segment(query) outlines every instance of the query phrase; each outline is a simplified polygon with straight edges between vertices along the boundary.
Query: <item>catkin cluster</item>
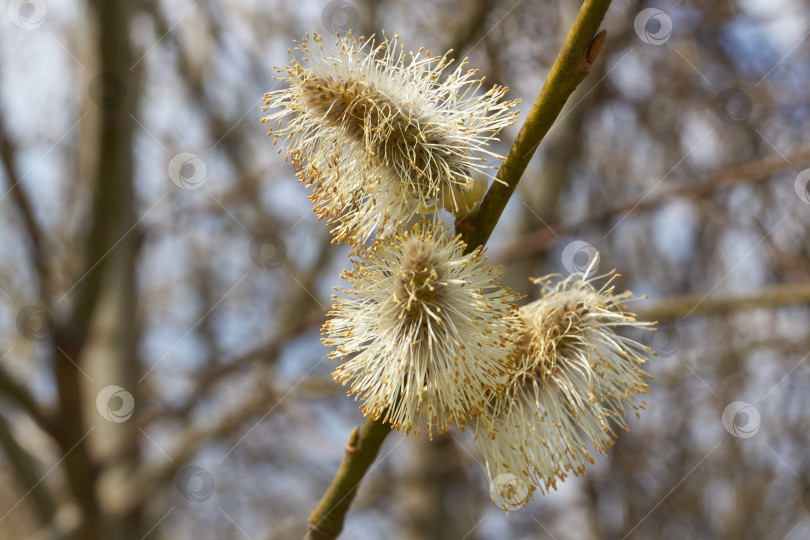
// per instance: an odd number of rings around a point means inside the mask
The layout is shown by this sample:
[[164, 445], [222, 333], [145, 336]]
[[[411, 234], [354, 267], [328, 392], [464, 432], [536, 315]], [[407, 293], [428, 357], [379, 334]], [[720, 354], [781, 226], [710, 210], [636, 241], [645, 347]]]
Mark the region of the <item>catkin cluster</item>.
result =
[[453, 69], [449, 53], [437, 58], [424, 50], [406, 53], [397, 36], [379, 41], [347, 35], [330, 48], [317, 34], [296, 43], [289, 66], [276, 69], [284, 88], [265, 93], [264, 121], [308, 188], [317, 218], [325, 220], [335, 241], [352, 245], [352, 268], [341, 274], [347, 285], [339, 289], [321, 335], [333, 358], [342, 361], [333, 375], [359, 401], [363, 413], [402, 431], [432, 435], [453, 428], [473, 428], [494, 501], [507, 511], [523, 504], [538, 488], [544, 492], [571, 473], [582, 474], [590, 450], [605, 451], [625, 423], [626, 408], [643, 408], [638, 396], [648, 391], [640, 367], [650, 349], [616, 332], [621, 327], [647, 327], [625, 307], [634, 295], [614, 292], [612, 274], [599, 289], [589, 275], [551, 276], [538, 280], [540, 299], [518, 308], [519, 295], [499, 284], [500, 270], [489, 265], [481, 247], [468, 253], [464, 242], [440, 222], [443, 209], [459, 219], [476, 210], [500, 156], [488, 149], [502, 128], [516, 122], [515, 101], [503, 101], [507, 89], [496, 85], [484, 93], [482, 80], [463, 62]]

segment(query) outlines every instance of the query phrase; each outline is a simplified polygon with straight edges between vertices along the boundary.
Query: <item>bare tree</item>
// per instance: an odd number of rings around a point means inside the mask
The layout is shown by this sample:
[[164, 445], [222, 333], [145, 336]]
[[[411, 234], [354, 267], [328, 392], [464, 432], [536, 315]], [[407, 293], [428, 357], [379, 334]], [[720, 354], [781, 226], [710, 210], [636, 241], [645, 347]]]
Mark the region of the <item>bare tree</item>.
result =
[[[338, 471], [353, 428], [365, 422], [356, 404], [331, 377], [336, 366], [318, 337], [348, 253], [316, 219], [305, 190], [259, 123], [263, 92], [277, 87], [272, 66], [287, 63], [286, 49], [307, 33], [399, 34], [408, 48], [449, 49], [523, 101], [521, 118], [492, 150], [509, 153], [581, 7], [564, 2], [429, 2], [203, 3], [9, 1], [0, 18], [0, 351], [0, 536], [12, 538], [303, 538], [309, 517]], [[763, 3], [727, 1], [703, 6], [678, 3], [615, 2], [596, 26], [608, 32], [598, 60], [572, 93], [522, 164], [522, 181], [493, 230], [468, 241], [487, 244], [491, 259], [504, 266], [504, 283], [533, 300], [538, 293], [527, 277], [580, 270], [598, 256], [599, 271], [619, 270], [619, 286], [649, 297], [633, 306], [642, 318], [659, 321], [659, 331], [641, 339], [656, 352], [646, 408], [610, 450], [579, 476], [507, 515], [493, 504], [470, 433], [453, 432], [433, 440], [385, 431], [344, 522], [345, 538], [802, 538], [810, 531], [810, 464], [807, 457], [810, 248], [810, 148], [806, 97], [810, 9], [802, 2]]]

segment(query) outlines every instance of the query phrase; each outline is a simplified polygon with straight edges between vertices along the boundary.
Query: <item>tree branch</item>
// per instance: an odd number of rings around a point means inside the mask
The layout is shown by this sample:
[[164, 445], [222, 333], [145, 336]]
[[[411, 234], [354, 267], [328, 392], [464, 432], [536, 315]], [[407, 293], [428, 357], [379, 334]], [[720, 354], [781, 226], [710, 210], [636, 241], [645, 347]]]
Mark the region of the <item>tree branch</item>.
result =
[[356, 494], [358, 486], [374, 461], [385, 438], [391, 430], [391, 426], [369, 417], [365, 423], [361, 432], [354, 428], [345, 447], [346, 451], [344, 459], [333, 481], [325, 494], [310, 516], [308, 527], [307, 540], [326, 540], [336, 538], [342, 530], [346, 514]]
[[9, 192], [21, 215], [23, 224], [23, 230], [27, 235], [31, 257], [31, 261], [36, 273], [41, 301], [50, 306], [49, 282], [44, 247], [44, 241], [42, 231], [37, 221], [29, 198], [21, 186], [21, 178], [16, 170], [15, 161], [16, 150], [1, 121], [0, 122], [0, 158], [7, 178], [10, 185]]
[[[115, 493], [115, 497], [105, 501], [108, 510], [111, 515], [118, 517], [126, 515], [142, 505], [152, 497], [157, 487], [168, 480], [193, 457], [200, 447], [209, 441], [219, 439], [241, 427], [248, 419], [265, 414], [279, 402], [278, 393], [265, 390], [258, 390], [247, 397], [216, 423], [204, 422], [190, 426], [184, 430], [177, 442], [169, 452], [170, 456], [168, 460], [151, 466], [143, 466], [133, 473], [120, 487]], [[108, 463], [111, 456], [106, 456], [103, 463]]]
[[679, 196], [705, 198], [720, 190], [730, 188], [738, 184], [762, 181], [792, 168], [798, 168], [810, 162], [810, 145], [805, 145], [784, 156], [775, 154], [726, 168], [697, 179], [686, 180], [670, 187], [663, 187], [654, 195], [629, 200], [605, 211], [597, 213], [592, 213], [579, 221], [568, 225], [559, 223], [545, 227], [516, 239], [495, 255], [493, 259], [501, 263], [528, 255], [551, 247], [563, 236], [576, 232], [588, 226], [608, 222], [619, 215], [649, 211]]
[[25, 411], [38, 426], [47, 434], [54, 436], [58, 429], [55, 423], [53, 415], [43, 410], [43, 409], [26, 387], [18, 382], [7, 370], [0, 366], [0, 395], [8, 398], [12, 400]]
[[[91, 453], [88, 427], [92, 419], [88, 414], [85, 389], [76, 365], [87, 364], [86, 349], [89, 342], [92, 319], [102, 298], [104, 281], [121, 277], [111, 263], [125, 249], [131, 251], [134, 238], [128, 234], [134, 228], [133, 153], [133, 124], [129, 114], [134, 113], [137, 91], [136, 72], [130, 69], [132, 62], [128, 32], [130, 12], [134, 9], [129, 3], [110, 0], [87, 0], [96, 35], [94, 44], [98, 53], [98, 75], [101, 88], [87, 105], [92, 112], [82, 144], [93, 145], [93, 186], [92, 206], [82, 259], [81, 274], [74, 276], [75, 282], [62, 298], [69, 298], [70, 311], [57, 322], [54, 331], [51, 356], [53, 375], [58, 394], [59, 428], [58, 441], [63, 454], [62, 465], [68, 485], [80, 509], [81, 522], [75, 536], [88, 540], [98, 540], [104, 536], [97, 480], [101, 474]], [[126, 272], [131, 276], [135, 266], [130, 266]], [[135, 366], [120, 364], [123, 369]], [[115, 255], [108, 256], [113, 249], [117, 250]]]
[[[585, 0], [545, 83], [515, 141], [496, 177], [506, 184], [495, 182], [487, 194], [478, 212], [470, 218], [457, 223], [456, 230], [461, 233], [469, 252], [486, 243], [537, 147], [560, 113], [567, 99], [588, 74], [604, 43], [605, 32], [595, 35], [610, 4], [610, 0]], [[326, 540], [336, 538], [342, 530], [345, 517], [360, 482], [372, 464], [391, 427], [369, 417], [360, 432], [355, 428], [351, 433], [343, 462], [323, 497], [310, 516], [307, 540]]]
[[538, 146], [559, 115], [568, 98], [589, 73], [604, 44], [605, 32], [596, 33], [610, 4], [610, 0], [589, 0], [584, 3], [553, 65], [549, 76], [529, 112], [526, 120], [498, 173], [479, 210], [471, 217], [457, 223], [457, 229], [470, 250], [486, 243]]
[[38, 470], [35, 458], [28, 453], [19, 443], [13, 434], [6, 418], [0, 414], [0, 445], [3, 449], [8, 460], [12, 465], [13, 472], [23, 489], [33, 502], [39, 518], [42, 523], [50, 523], [55, 513], [55, 505], [42, 479], [42, 471]]
[[783, 284], [766, 287], [758, 291], [742, 296], [719, 298], [711, 297], [703, 293], [678, 296], [659, 300], [650, 307], [637, 313], [640, 320], [668, 320], [695, 315], [722, 315], [747, 309], [764, 308], [810, 303], [810, 283], [797, 283], [795, 284]]

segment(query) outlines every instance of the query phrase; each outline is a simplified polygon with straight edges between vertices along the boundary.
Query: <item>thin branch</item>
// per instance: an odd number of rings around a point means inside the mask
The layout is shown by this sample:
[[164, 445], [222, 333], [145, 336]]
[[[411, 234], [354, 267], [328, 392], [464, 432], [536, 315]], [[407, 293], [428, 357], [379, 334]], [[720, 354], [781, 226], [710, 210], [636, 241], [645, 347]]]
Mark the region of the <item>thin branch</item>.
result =
[[[507, 185], [495, 181], [482, 203], [480, 210], [470, 219], [457, 223], [456, 229], [467, 244], [468, 252], [486, 243], [537, 147], [561, 111], [567, 99], [588, 74], [604, 43], [605, 32], [595, 35], [610, 4], [610, 0], [587, 0], [583, 5], [555, 61], [548, 78], [530, 111], [524, 124], [496, 177]], [[336, 538], [342, 530], [345, 517], [359, 484], [371, 466], [385, 438], [391, 430], [390, 426], [369, 417], [360, 432], [355, 427], [350, 437], [343, 462], [323, 497], [310, 516], [307, 539], [312, 540], [326, 540]]]
[[18, 382], [7, 370], [0, 366], [0, 395], [9, 398], [19, 405], [44, 432], [52, 436], [56, 433], [58, 428], [55, 424], [53, 416], [49, 416], [43, 409], [26, 387]]
[[323, 497], [309, 517], [307, 540], [326, 540], [336, 538], [342, 530], [346, 514], [355, 496], [361, 481], [373, 463], [385, 438], [391, 430], [390, 426], [369, 417], [361, 431], [354, 427], [345, 448], [345, 457], [335, 477]]
[[578, 231], [587, 226], [608, 222], [620, 214], [639, 213], [654, 209], [678, 196], [704, 198], [720, 190], [729, 188], [741, 183], [762, 181], [787, 170], [798, 168], [810, 162], [810, 145], [805, 145], [784, 157], [775, 154], [729, 167], [701, 178], [684, 181], [670, 187], [662, 187], [655, 195], [629, 200], [603, 212], [592, 214], [577, 222], [568, 225], [562, 224], [554, 224], [523, 236], [513, 241], [493, 257], [498, 263], [526, 256], [551, 247], [563, 236]]
[[568, 98], [589, 73], [604, 44], [605, 32], [596, 33], [610, 4], [610, 0], [591, 0], [584, 3], [552, 67], [550, 74], [528, 114], [527, 118], [497, 175], [478, 212], [471, 217], [457, 223], [457, 229], [470, 250], [486, 243], [537, 148], [559, 115]]
[[41, 523], [50, 523], [55, 513], [55, 505], [44, 483], [41, 482], [42, 472], [38, 470], [36, 459], [21, 446], [13, 434], [6, 418], [0, 415], [0, 445], [3, 449], [8, 460], [12, 465], [12, 469], [23, 490], [30, 495], [29, 500], [33, 503]]
[[[119, 461], [137, 449], [138, 435], [148, 425], [167, 416], [185, 416], [206, 397], [210, 395], [215, 384], [230, 380], [230, 375], [244, 373], [245, 369], [258, 362], [266, 366], [274, 365], [284, 343], [322, 324], [323, 308], [309, 309], [312, 302], [307, 291], [314, 288], [314, 284], [324, 269], [329, 267], [331, 252], [327, 249], [330, 238], [325, 235], [321, 240], [318, 258], [308, 272], [296, 269], [292, 273], [299, 276], [303, 287], [291, 287], [280, 305], [292, 307], [287, 311], [279, 314], [280, 327], [276, 336], [267, 344], [227, 363], [210, 368], [197, 379], [195, 389], [185, 403], [175, 408], [166, 408], [154, 412], [151, 417], [143, 419], [135, 433], [121, 440], [120, 444], [100, 459], [99, 464], [103, 466]], [[203, 444], [223, 437], [233, 432], [251, 418], [266, 414], [281, 402], [276, 391], [259, 388], [230, 413], [213, 425], [190, 425], [180, 434], [168, 461], [159, 465], [143, 467], [132, 475], [131, 490], [122, 490], [122, 496], [115, 504], [115, 515], [125, 515], [145, 502], [156, 487], [170, 478], [184, 465]]]
[[222, 439], [244, 425], [246, 421], [257, 416], [266, 415], [279, 400], [278, 391], [258, 390], [233, 407], [231, 412], [213, 424], [207, 421], [190, 426], [183, 431], [179, 439], [168, 452], [168, 460], [149, 466], [142, 467], [131, 475], [127, 481], [123, 483], [116, 499], [107, 502], [111, 514], [117, 516], [125, 516], [146, 502], [158, 486], [170, 479], [193, 457], [200, 447], [212, 440]]
[[[242, 374], [253, 365], [259, 364], [269, 366], [274, 364], [285, 340], [293, 339], [322, 325], [324, 318], [323, 309], [316, 307], [305, 314], [298, 320], [290, 318], [286, 320], [294, 323], [279, 333], [279, 337], [262, 346], [236, 357], [232, 360], [201, 372], [195, 380], [195, 386], [188, 398], [179, 405], [163, 404], [159, 407], [143, 413], [138, 420], [137, 428], [123, 435], [117, 445], [99, 460], [99, 465], [103, 467], [112, 462], [119, 461], [128, 457], [138, 450], [138, 446], [141, 440], [141, 430], [149, 429], [155, 423], [166, 420], [181, 421], [189, 415], [191, 411], [212, 394], [216, 386], [226, 384], [232, 380], [232, 376]], [[283, 305], [295, 302], [296, 295], [291, 294], [288, 299], [279, 303]], [[299, 289], [290, 289], [295, 293]], [[319, 265], [314, 268], [325, 268]]]
[[767, 287], [753, 293], [742, 296], [719, 298], [711, 297], [705, 294], [694, 294], [673, 297], [659, 300], [650, 307], [638, 312], [638, 318], [646, 320], [671, 320], [680, 317], [696, 315], [723, 315], [738, 311], [759, 308], [766, 308], [800, 304], [806, 306], [810, 301], [810, 283], [799, 283], [795, 284], [784, 284]]
[[31, 254], [31, 261], [36, 273], [41, 300], [47, 305], [50, 301], [49, 290], [49, 283], [44, 246], [43, 233], [36, 219], [30, 199], [22, 187], [21, 180], [15, 165], [16, 150], [2, 123], [0, 121], [0, 158], [7, 178], [10, 185], [9, 192], [21, 215]]

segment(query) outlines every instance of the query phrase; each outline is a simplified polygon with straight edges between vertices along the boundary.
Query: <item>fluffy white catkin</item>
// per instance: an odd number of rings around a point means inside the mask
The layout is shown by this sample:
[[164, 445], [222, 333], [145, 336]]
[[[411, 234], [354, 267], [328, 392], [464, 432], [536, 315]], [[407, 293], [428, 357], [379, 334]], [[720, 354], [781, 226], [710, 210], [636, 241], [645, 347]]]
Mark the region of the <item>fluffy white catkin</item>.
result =
[[262, 121], [271, 125], [269, 135], [287, 141], [288, 153], [302, 181], [314, 187], [311, 197], [319, 219], [326, 219], [337, 241], [361, 244], [376, 234], [383, 237], [415, 214], [427, 208], [444, 207], [460, 216], [470, 208], [464, 197], [492, 168], [487, 159], [503, 159], [486, 148], [502, 128], [515, 122], [517, 113], [511, 109], [517, 102], [502, 101], [506, 88], [495, 86], [482, 95], [479, 91], [484, 80], [465, 68], [465, 61], [451, 71], [448, 55], [437, 57], [422, 49], [406, 54], [397, 36], [377, 42], [373, 39], [339, 37], [333, 49], [316, 33], [298, 43], [290, 65], [277, 71], [285, 87], [266, 93], [264, 110], [273, 110]]
[[617, 428], [627, 429], [624, 417], [628, 406], [637, 411], [645, 405], [638, 397], [647, 393], [646, 375], [639, 367], [652, 351], [634, 339], [617, 333], [620, 329], [639, 328], [650, 330], [653, 323], [638, 322], [624, 303], [636, 298], [628, 291], [616, 295], [612, 282], [617, 275], [611, 273], [605, 284], [597, 289], [592, 282], [605, 276], [589, 278], [575, 274], [560, 280], [550, 276], [533, 281], [541, 286], [541, 298], [519, 309], [526, 328], [518, 369], [512, 378], [508, 392], [494, 405], [492, 414], [479, 416], [476, 431], [479, 449], [484, 460], [486, 477], [492, 483], [500, 474], [519, 479], [528, 487], [529, 495], [537, 488], [547, 491], [571, 472], [576, 475], [584, 473], [586, 461], [593, 461], [587, 443], [601, 453], [614, 443]]
[[517, 294], [500, 286], [496, 269], [487, 266], [480, 249], [464, 256], [464, 243], [444, 229], [417, 224], [413, 229], [378, 239], [354, 259], [354, 269], [343, 274], [350, 287], [341, 289], [323, 331], [325, 345], [336, 347], [331, 357], [344, 360], [333, 375], [339, 382], [352, 386], [349, 394], [359, 396], [364, 414], [379, 417], [401, 430], [419, 433], [424, 426], [432, 436], [432, 429], [442, 432], [453, 426], [463, 427], [472, 415], [482, 413], [491, 401], [503, 392], [513, 370], [517, 341], [523, 330], [516, 306]]

